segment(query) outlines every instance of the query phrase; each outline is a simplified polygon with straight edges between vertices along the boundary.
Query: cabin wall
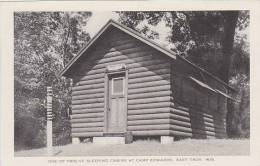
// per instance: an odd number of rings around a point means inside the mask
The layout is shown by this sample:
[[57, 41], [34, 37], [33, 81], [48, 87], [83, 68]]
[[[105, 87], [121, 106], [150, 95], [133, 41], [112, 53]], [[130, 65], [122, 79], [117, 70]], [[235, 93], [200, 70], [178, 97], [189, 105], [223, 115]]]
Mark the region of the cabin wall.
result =
[[76, 71], [74, 71], [73, 76], [74, 84], [72, 90], [72, 117], [71, 121], [72, 127], [72, 137], [85, 137], [102, 136], [105, 127], [104, 122], [104, 115], [105, 107], [104, 102], [105, 78], [106, 66], [114, 64], [126, 64], [128, 71], [128, 95], [127, 130], [132, 132], [134, 136], [145, 136], [149, 135], [153, 136], [158, 135], [169, 135], [170, 124], [169, 126], [170, 106], [172, 101], [171, 92], [172, 94], [170, 79], [171, 75], [170, 68], [170, 59], [164, 55], [148, 46], [116, 29], [109, 29], [109, 31], [99, 38], [97, 42], [93, 46], [81, 59]]
[[225, 92], [225, 88], [218, 82], [202, 73], [195, 68], [179, 59], [172, 63], [172, 96], [174, 100], [171, 106], [171, 134], [176, 135], [183, 137], [205, 138], [209, 138], [213, 137], [220, 138], [226, 137], [226, 126], [225, 122], [226, 108], [226, 103], [227, 101], [225, 97], [214, 92], [197, 84], [189, 78], [191, 76], [205, 83], [213, 88]]

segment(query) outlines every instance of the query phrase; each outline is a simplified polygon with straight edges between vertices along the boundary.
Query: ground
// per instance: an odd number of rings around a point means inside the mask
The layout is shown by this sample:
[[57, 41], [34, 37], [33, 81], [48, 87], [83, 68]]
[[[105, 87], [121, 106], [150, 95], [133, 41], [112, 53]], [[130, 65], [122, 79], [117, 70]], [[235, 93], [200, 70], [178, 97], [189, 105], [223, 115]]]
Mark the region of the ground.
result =
[[[89, 143], [83, 143], [76, 145], [71, 144], [63, 146], [54, 146], [53, 152], [54, 156], [170, 156], [205, 155], [249, 155], [250, 149], [250, 144], [249, 140], [227, 140], [223, 139], [201, 140], [197, 140], [187, 139], [185, 140], [177, 141], [172, 144], [167, 145], [163, 145], [158, 142], [152, 141], [138, 141], [131, 144], [121, 145], [96, 145]], [[36, 149], [23, 151], [19, 151], [15, 152], [15, 156], [23, 157], [42, 156], [46, 156], [46, 148], [42, 148], [40, 149]]]

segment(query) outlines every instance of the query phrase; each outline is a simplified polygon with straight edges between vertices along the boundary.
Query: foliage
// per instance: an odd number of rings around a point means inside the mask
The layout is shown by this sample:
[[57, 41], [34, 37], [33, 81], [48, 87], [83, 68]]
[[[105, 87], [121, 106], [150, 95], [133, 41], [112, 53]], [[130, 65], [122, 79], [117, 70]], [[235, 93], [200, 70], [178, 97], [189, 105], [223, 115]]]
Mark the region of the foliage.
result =
[[14, 84], [15, 93], [14, 97], [15, 131], [15, 149], [26, 148], [40, 147], [45, 145], [46, 107], [46, 86], [52, 86], [54, 93], [53, 105], [54, 117], [53, 123], [54, 129], [54, 144], [56, 145], [68, 143], [70, 140], [70, 130], [69, 119], [67, 113], [69, 106], [70, 99], [69, 80], [62, 79], [58, 77], [58, 73], [75, 54], [90, 37], [88, 33], [84, 29], [91, 14], [90, 12], [16, 12], [14, 15]]
[[[186, 58], [192, 61], [196, 64], [202, 67], [221, 78], [237, 89], [239, 89], [239, 93], [233, 97], [240, 99], [240, 103], [231, 103], [232, 107], [230, 110], [233, 116], [229, 119], [233, 129], [230, 136], [241, 137], [250, 135], [244, 133], [249, 133], [249, 47], [249, 43], [246, 32], [249, 25], [249, 11], [188, 11], [167, 11], [163, 12], [159, 11], [151, 12], [143, 11], [133, 12], [135, 11], [127, 12], [122, 11], [117, 13], [120, 15], [119, 21], [127, 26], [140, 32], [152, 39], [154, 39], [149, 32], [148, 25], [144, 26], [145, 30], [139, 29], [139, 25], [145, 23], [156, 27], [160, 22], [165, 22], [165, 25], [171, 29], [171, 32], [168, 37], [168, 42], [174, 45], [171, 49], [177, 54]], [[234, 22], [235, 28], [231, 27]], [[154, 34], [158, 34], [160, 32], [154, 32]], [[238, 12], [238, 18], [235, 17]], [[244, 126], [242, 128], [237, 126]]]
[[[52, 86], [54, 93], [53, 109], [54, 113], [53, 125], [54, 141], [55, 145], [65, 144], [70, 142], [70, 127], [68, 115], [68, 111], [70, 103], [70, 80], [60, 79], [57, 74], [90, 38], [85, 27], [88, 21], [91, 16], [91, 12], [15, 12], [14, 17], [14, 94], [15, 144], [15, 149], [40, 147], [45, 145], [46, 103], [46, 86]], [[160, 37], [160, 33], [150, 27], [157, 26], [163, 22], [170, 31], [166, 39], [171, 48], [175, 53], [187, 58], [202, 67], [219, 76], [220, 71], [222, 67], [219, 65], [223, 60], [223, 40], [225, 36], [225, 23], [227, 23], [222, 11], [176, 11], [156, 12], [140, 11], [136, 12], [133, 11], [129, 12], [118, 12], [120, 22], [148, 37], [155, 40]], [[235, 96], [240, 102], [232, 105], [232, 116], [231, 120], [232, 127], [230, 130], [231, 136], [238, 137], [249, 137], [250, 133], [249, 117], [249, 46], [247, 33], [245, 33], [248, 28], [249, 22], [249, 11], [239, 11], [238, 19], [236, 23], [233, 46], [233, 51], [231, 55], [231, 64], [229, 67], [229, 84], [239, 90], [239, 94]], [[141, 24], [145, 26], [138, 26]]]

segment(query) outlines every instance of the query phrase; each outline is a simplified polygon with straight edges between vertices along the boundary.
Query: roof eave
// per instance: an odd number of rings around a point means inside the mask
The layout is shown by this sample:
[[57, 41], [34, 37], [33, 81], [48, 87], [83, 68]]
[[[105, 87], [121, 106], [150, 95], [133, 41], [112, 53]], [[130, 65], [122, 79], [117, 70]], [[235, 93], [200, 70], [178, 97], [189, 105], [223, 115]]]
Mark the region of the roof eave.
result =
[[67, 71], [70, 69], [70, 68], [81, 56], [103, 33], [108, 27], [112, 25], [113, 26], [119, 29], [133, 37], [143, 42], [161, 52], [167, 55], [171, 58], [176, 59], [176, 57], [173, 52], [162, 47], [156, 43], [142, 36], [135, 31], [116, 22], [111, 19], [99, 30], [93, 38], [89, 41], [87, 45], [80, 50], [78, 54], [74, 57], [72, 59], [64, 69], [59, 73], [59, 77], [66, 76]]
[[75, 57], [72, 58], [69, 62], [59, 74], [59, 78], [60, 77], [68, 75], [66, 74], [69, 69], [74, 63], [75, 61], [76, 63], [77, 59], [79, 59], [84, 52], [96, 41], [99, 37], [107, 28], [111, 23], [113, 21], [111, 20], [109, 21], [97, 32], [95, 36], [91, 39], [90, 40], [87, 44], [87, 45], [82, 48]]
[[196, 68], [205, 73], [209, 76], [213, 78], [214, 79], [228, 88], [228, 89], [233, 91], [234, 92], [238, 92], [237, 90], [230, 86], [226, 83], [217, 77], [207, 71], [193, 63], [186, 59], [180, 56], [178, 56], [178, 57], [191, 65]]
[[70, 68], [82, 55], [103, 33], [108, 27], [112, 25], [113, 26], [119, 29], [133, 37], [139, 40], [140, 40], [150, 46], [163, 53], [170, 57], [170, 58], [175, 59], [178, 57], [191, 65], [196, 68], [205, 73], [214, 79], [228, 88], [228, 89], [234, 91], [232, 92], [237, 92], [237, 90], [230, 86], [226, 83], [207, 71], [201, 68], [195, 64], [184, 58], [175, 54], [175, 53], [170, 50], [163, 47], [159, 45], [153, 41], [146, 38], [139, 34], [135, 31], [114, 21], [115, 20], [110, 19], [96, 34], [87, 44], [86, 46], [82, 48], [76, 56], [71, 59], [71, 60], [59, 74], [59, 77], [66, 76], [70, 76], [70, 74], [68, 72]]

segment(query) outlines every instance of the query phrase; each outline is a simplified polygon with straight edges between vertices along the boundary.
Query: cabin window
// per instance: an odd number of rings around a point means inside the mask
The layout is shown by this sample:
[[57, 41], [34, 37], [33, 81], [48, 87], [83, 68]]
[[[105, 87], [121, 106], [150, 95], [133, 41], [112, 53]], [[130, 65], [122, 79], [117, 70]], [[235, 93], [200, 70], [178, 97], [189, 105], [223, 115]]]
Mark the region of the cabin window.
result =
[[115, 95], [123, 95], [124, 93], [124, 77], [119, 77], [117, 78], [112, 78], [112, 94]]

